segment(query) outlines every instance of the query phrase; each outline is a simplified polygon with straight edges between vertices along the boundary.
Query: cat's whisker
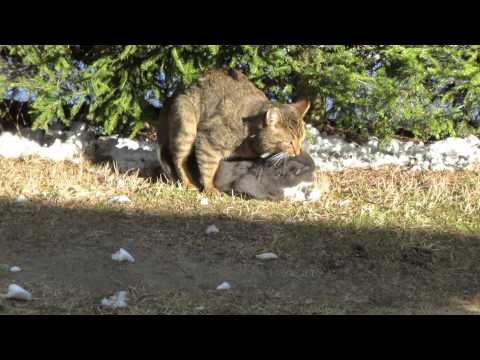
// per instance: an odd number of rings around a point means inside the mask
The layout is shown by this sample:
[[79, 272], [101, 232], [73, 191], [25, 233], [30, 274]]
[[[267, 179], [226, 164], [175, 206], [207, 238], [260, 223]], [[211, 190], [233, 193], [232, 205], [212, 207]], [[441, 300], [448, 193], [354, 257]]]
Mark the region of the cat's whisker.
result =
[[273, 163], [275, 161], [278, 156], [278, 154], [275, 154], [273, 155], [267, 159], [267, 161]]
[[269, 158], [268, 161], [273, 164], [274, 164], [274, 166], [280, 155], [279, 153], [278, 153], [274, 155]]
[[282, 152], [277, 154], [272, 157], [273, 161], [273, 166], [276, 167], [280, 164], [284, 163], [284, 162], [288, 156], [287, 155], [285, 152]]
[[284, 157], [279, 157], [276, 162], [276, 166], [280, 165], [283, 161], [282, 162], [283, 158]]

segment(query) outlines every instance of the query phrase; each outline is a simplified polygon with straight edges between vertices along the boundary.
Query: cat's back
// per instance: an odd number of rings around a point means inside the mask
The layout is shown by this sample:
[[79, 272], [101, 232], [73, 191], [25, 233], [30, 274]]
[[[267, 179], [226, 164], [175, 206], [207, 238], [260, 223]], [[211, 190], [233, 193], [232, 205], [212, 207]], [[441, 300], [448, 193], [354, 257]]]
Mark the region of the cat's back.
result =
[[194, 86], [197, 90], [201, 92], [203, 96], [216, 96], [221, 97], [227, 95], [233, 96], [236, 95], [240, 97], [246, 94], [264, 97], [264, 94], [249, 80], [247, 76], [239, 71], [231, 69], [211, 69], [204, 73], [196, 82]]
[[241, 113], [244, 108], [248, 108], [250, 105], [267, 101], [265, 94], [260, 90], [249, 80], [247, 76], [237, 70], [225, 69], [211, 69], [205, 73], [194, 83], [183, 91], [183, 99], [187, 98], [196, 108], [199, 116], [203, 119], [207, 119], [216, 113], [230, 114], [235, 113]]

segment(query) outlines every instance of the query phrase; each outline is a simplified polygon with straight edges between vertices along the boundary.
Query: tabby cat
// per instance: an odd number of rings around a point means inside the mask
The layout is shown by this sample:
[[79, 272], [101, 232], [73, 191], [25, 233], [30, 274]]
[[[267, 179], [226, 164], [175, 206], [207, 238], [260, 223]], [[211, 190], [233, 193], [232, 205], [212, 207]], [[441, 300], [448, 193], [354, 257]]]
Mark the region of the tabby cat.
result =
[[282, 157], [299, 155], [305, 134], [303, 118], [310, 106], [309, 102], [304, 100], [291, 104], [282, 104], [270, 101], [244, 74], [231, 70], [215, 69], [204, 74], [198, 81], [175, 97], [167, 112], [168, 129], [168, 146], [178, 178], [185, 187], [193, 187], [194, 181], [188, 166], [188, 158], [194, 151], [199, 173], [199, 180], [205, 192], [219, 192], [214, 185], [214, 178], [221, 160], [229, 158], [253, 159], [278, 154]]

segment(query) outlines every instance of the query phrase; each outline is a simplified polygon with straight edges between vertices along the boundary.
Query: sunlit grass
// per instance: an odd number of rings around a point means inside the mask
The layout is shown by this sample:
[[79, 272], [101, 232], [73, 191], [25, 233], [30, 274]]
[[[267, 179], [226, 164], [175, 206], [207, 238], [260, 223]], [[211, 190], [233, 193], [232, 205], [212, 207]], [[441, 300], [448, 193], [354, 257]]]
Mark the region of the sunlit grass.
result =
[[197, 191], [187, 191], [174, 184], [166, 184], [149, 179], [142, 178], [136, 173], [120, 173], [105, 165], [93, 165], [86, 162], [78, 165], [65, 162], [53, 162], [33, 158], [14, 160], [0, 159], [0, 197], [14, 199], [21, 194], [32, 200], [48, 201], [70, 206], [89, 207], [97, 208], [108, 201], [113, 195], [127, 195], [133, 202], [121, 206], [133, 210], [151, 211], [166, 210], [190, 215], [207, 214], [220, 214], [228, 218], [258, 221], [274, 219], [281, 222], [315, 222], [319, 220], [359, 226], [406, 228], [430, 228], [438, 230], [471, 232], [479, 230], [480, 206], [480, 177], [478, 172], [435, 173], [431, 172], [411, 172], [393, 168], [378, 170], [348, 170], [343, 172], [322, 174], [330, 180], [330, 191], [317, 202], [296, 203], [285, 201], [279, 203], [244, 199], [227, 195], [209, 198], [209, 206], [202, 206], [199, 201], [200, 195]]

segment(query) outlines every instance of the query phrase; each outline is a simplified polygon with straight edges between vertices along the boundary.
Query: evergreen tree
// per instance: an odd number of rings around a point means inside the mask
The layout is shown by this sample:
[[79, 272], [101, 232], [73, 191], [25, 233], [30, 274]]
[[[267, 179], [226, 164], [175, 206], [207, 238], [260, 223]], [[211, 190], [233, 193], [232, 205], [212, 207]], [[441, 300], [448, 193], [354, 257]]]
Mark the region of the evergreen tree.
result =
[[289, 102], [300, 97], [307, 97], [315, 104], [306, 119], [322, 127], [328, 124], [360, 134], [372, 134], [384, 139], [401, 132], [423, 139], [439, 138], [472, 132], [480, 121], [480, 47], [463, 45], [435, 46], [389, 46], [252, 45], [0, 45], [0, 116], [14, 113], [19, 102], [26, 105], [21, 109], [34, 128], [47, 128], [53, 121], [60, 121], [68, 125], [72, 120], [81, 119], [102, 126], [106, 133], [123, 132], [134, 136], [144, 125], [145, 116], [161, 105], [179, 85], [188, 85], [207, 69], [224, 66], [241, 70], [271, 98]]

